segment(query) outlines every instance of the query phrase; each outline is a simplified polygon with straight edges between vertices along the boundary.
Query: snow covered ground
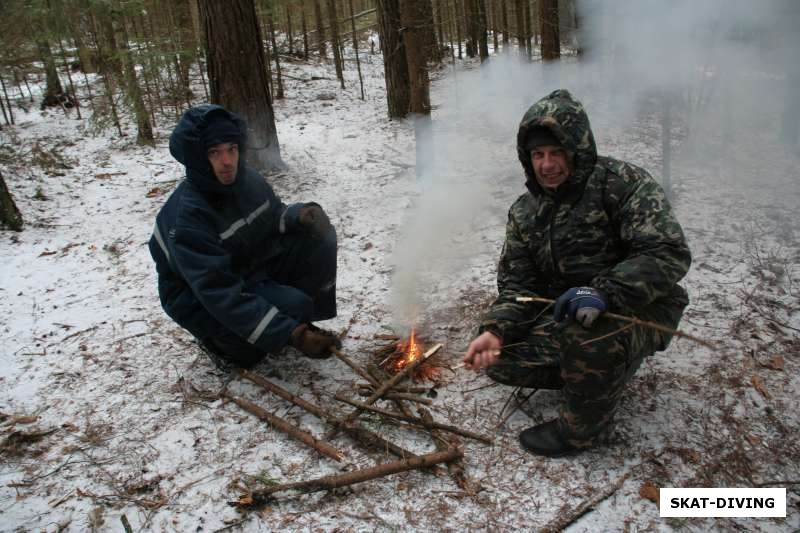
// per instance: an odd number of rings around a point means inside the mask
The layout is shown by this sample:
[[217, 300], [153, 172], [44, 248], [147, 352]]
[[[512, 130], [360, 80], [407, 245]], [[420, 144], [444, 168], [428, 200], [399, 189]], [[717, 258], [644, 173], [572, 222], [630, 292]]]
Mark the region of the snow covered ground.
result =
[[[693, 300], [680, 327], [722, 347], [714, 352], [681, 339], [645, 363], [623, 399], [612, 444], [574, 457], [553, 460], [531, 456], [518, 448], [517, 432], [556, 414], [559, 394], [541, 391], [498, 428], [499, 413], [512, 391], [464, 370], [443, 373], [433, 408], [435, 418], [496, 437], [491, 446], [463, 438], [464, 466], [477, 492], [462, 491], [449, 476], [413, 471], [335, 491], [280, 499], [259, 511], [241, 512], [227, 503], [265, 483], [303, 480], [379, 463], [392, 457], [365, 452], [342, 435], [333, 440], [347, 458], [339, 464], [294, 441], [231, 404], [209, 399], [226, 381], [187, 335], [162, 313], [157, 299], [154, 269], [146, 247], [156, 212], [183, 173], [165, 146], [175, 116], [160, 119], [156, 149], [136, 147], [132, 130], [121, 140], [111, 130], [95, 133], [73, 115], [35, 109], [17, 113], [17, 126], [0, 130], [0, 168], [27, 222], [24, 232], [0, 234], [0, 531], [121, 530], [123, 515], [135, 530], [178, 531], [534, 530], [546, 526], [624, 479], [620, 487], [572, 526], [571, 531], [701, 529], [795, 530], [800, 527], [798, 377], [800, 365], [800, 250], [796, 218], [800, 196], [798, 154], [789, 150], [754, 154], [734, 147], [716, 168], [677, 159], [675, 206], [694, 252], [693, 268], [684, 282]], [[445, 343], [443, 359], [456, 363], [474, 332], [478, 318], [494, 294], [494, 274], [509, 204], [525, 189], [514, 149], [516, 124], [527, 106], [545, 93], [538, 88], [508, 96], [501, 88], [514, 85], [515, 65], [444, 67], [433, 80], [435, 157], [420, 180], [414, 174], [414, 132], [410, 124], [387, 120], [380, 56], [364, 56], [366, 101], [360, 101], [355, 68], [346, 70], [348, 89], [341, 92], [330, 64], [284, 64], [287, 99], [275, 103], [276, 124], [288, 172], [269, 178], [284, 201], [318, 200], [329, 213], [339, 233], [339, 317], [323, 325], [346, 333], [344, 351], [363, 364], [381, 344], [374, 335], [417, 325], [429, 339]], [[657, 505], [639, 494], [646, 482], [658, 486], [787, 486], [787, 519], [660, 519]], [[601, 151], [639, 164], [658, 174], [661, 142], [655, 117], [643, 112], [619, 127], [599, 90], [574, 93], [586, 101]], [[339, 360], [313, 361], [289, 352], [269, 359], [257, 369], [294, 393], [344, 413], [332, 395], [360, 380]], [[322, 422], [248, 383], [235, 379], [228, 389], [321, 436], [327, 429]], [[370, 418], [368, 426], [417, 453], [432, 451], [435, 444], [423, 433], [395, 429]]]

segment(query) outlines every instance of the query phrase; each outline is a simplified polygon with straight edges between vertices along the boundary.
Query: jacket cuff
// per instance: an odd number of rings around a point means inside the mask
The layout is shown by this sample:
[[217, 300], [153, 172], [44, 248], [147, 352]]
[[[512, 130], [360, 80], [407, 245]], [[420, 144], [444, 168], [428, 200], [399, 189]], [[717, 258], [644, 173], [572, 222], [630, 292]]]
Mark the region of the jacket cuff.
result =
[[319, 204], [315, 202], [301, 202], [288, 205], [284, 210], [280, 217], [279, 224], [279, 230], [280, 234], [293, 233], [306, 229], [300, 224], [299, 218], [301, 209], [305, 207], [314, 206], [319, 206]]
[[478, 329], [478, 335], [488, 331], [493, 334], [497, 337], [502, 341], [504, 341], [504, 337], [502, 329], [498, 323], [494, 322], [486, 322], [488, 323], [481, 324]]

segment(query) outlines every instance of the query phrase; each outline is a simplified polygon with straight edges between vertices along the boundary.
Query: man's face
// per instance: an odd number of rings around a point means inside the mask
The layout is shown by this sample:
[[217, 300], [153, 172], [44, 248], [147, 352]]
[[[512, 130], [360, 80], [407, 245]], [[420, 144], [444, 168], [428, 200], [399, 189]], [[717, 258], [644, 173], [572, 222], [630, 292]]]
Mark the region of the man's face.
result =
[[545, 145], [537, 147], [531, 151], [531, 159], [537, 181], [542, 187], [549, 188], [556, 188], [567, 180], [570, 173], [566, 151], [562, 147], [551, 145]]
[[230, 185], [235, 182], [238, 165], [239, 155], [239, 148], [237, 143], [221, 143], [210, 147], [207, 152], [207, 156], [213, 170], [215, 176], [222, 185]]

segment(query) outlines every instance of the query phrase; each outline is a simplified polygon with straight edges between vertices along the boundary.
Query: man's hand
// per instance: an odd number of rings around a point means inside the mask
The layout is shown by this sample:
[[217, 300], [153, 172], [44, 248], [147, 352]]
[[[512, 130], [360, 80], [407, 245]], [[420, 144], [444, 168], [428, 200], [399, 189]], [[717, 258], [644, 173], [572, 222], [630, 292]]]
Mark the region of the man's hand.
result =
[[489, 331], [485, 331], [470, 343], [466, 353], [462, 359], [466, 367], [478, 372], [495, 363], [500, 355], [503, 344], [501, 339]]
[[312, 205], [300, 208], [298, 218], [300, 224], [305, 227], [316, 237], [322, 237], [331, 230], [332, 226], [327, 215], [321, 207], [317, 205]]
[[565, 292], [557, 299], [554, 309], [554, 320], [560, 322], [567, 316], [575, 319], [586, 328], [589, 328], [592, 324], [603, 312], [607, 310], [607, 302], [604, 296], [597, 290], [591, 287], [573, 287]]
[[341, 341], [337, 336], [330, 332], [318, 328], [310, 324], [305, 323], [298, 326], [292, 333], [290, 339], [290, 345], [296, 348], [309, 358], [320, 359], [329, 358], [333, 353], [333, 349], [341, 347]]

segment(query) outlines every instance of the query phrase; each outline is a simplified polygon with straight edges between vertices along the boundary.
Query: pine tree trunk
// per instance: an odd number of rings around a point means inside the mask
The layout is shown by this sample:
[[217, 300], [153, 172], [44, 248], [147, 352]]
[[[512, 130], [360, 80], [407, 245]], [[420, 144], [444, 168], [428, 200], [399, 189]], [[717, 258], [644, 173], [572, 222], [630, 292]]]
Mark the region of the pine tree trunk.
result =
[[330, 25], [331, 37], [331, 46], [333, 50], [334, 57], [334, 61], [337, 77], [340, 81], [342, 89], [345, 89], [345, 85], [343, 73], [343, 67], [341, 51], [341, 44], [338, 27], [338, 20], [336, 0], [327, 0], [328, 13]]
[[308, 59], [309, 46], [307, 24], [305, 8], [305, 4], [301, 2], [301, 28], [303, 36], [303, 58]]
[[488, 55], [487, 13], [485, 0], [475, 0], [477, 9], [477, 15], [478, 23], [477, 21], [478, 39], [479, 53], [481, 61], [482, 62], [488, 59]]
[[503, 51], [506, 52], [508, 48], [509, 42], [509, 24], [508, 17], [507, 0], [501, 0], [501, 20], [503, 36], [502, 40], [503, 44]]
[[290, 7], [287, 3], [286, 9], [287, 25], [287, 34], [288, 48], [288, 52], [290, 56], [294, 54], [294, 47], [292, 29], [292, 20]]
[[550, 61], [559, 59], [560, 53], [559, 19], [558, 4], [558, 0], [538, 0], [539, 4], [539, 22], [541, 38], [541, 49], [543, 61]]
[[467, 33], [466, 53], [468, 57], [472, 58], [478, 55], [478, 44], [477, 46], [478, 36], [477, 19], [476, 0], [464, 0], [464, 17]]
[[273, 13], [271, 6], [269, 9], [268, 22], [268, 29], [270, 36], [270, 40], [272, 47], [272, 53], [275, 60], [277, 88], [275, 94], [275, 98], [279, 100], [284, 98], [284, 89], [282, 79], [282, 74], [274, 26]]
[[401, 24], [399, 0], [377, 0], [377, 16], [380, 35], [380, 45], [384, 61], [385, 80], [387, 92], [388, 116], [392, 118], [403, 118], [408, 114], [410, 103], [410, 89], [409, 74], [405, 46], [399, 31]]
[[130, 106], [133, 110], [137, 125], [137, 144], [155, 146], [154, 136], [147, 109], [143, 101], [141, 92], [137, 78], [135, 65], [130, 48], [128, 33], [124, 21], [120, 21], [120, 26], [122, 29], [123, 45], [124, 49], [123, 54], [123, 60], [124, 64], [126, 92]]
[[431, 162], [432, 154], [432, 144], [430, 122], [430, 113], [429, 78], [424, 49], [425, 45], [424, 28], [426, 21], [425, 12], [421, 2], [426, 0], [400, 0], [401, 19], [408, 66], [410, 86], [410, 112], [414, 122], [416, 149], [416, 177], [421, 177], [426, 166]]
[[533, 25], [530, 2], [529, 0], [525, 0], [524, 5], [525, 31], [524, 30], [525, 40], [525, 48], [529, 61], [533, 56], [533, 52], [531, 40], [533, 31], [532, 32]]
[[462, 19], [463, 11], [461, 8], [461, 2], [465, 0], [453, 0], [454, 19], [456, 30], [456, 35], [458, 51], [458, 58], [459, 60], [463, 59], [462, 42], [463, 39], [462, 34]]
[[515, 16], [515, 30], [517, 38], [518, 50], [519, 54], [524, 57], [526, 54], [525, 35], [525, 31], [524, 2], [528, 0], [514, 0]]
[[353, 0], [348, 0], [349, 4], [353, 43], [358, 75], [359, 77], [361, 100], [365, 99], [363, 79], [358, 51], [358, 41], [355, 23], [353, 3]]
[[44, 102], [50, 97], [59, 98], [63, 95], [63, 89], [56, 67], [49, 42], [45, 40], [37, 41], [37, 43], [40, 57], [45, 67], [46, 81], [46, 86], [44, 100], [42, 105], [45, 106]]
[[435, 29], [435, 22], [432, 3], [431, 0], [420, 0], [420, 7], [422, 10], [425, 21], [423, 28], [424, 49], [426, 61], [436, 62], [440, 62], [442, 58], [441, 48], [438, 45]]
[[321, 0], [314, 0], [314, 4], [316, 23], [317, 26], [318, 52], [322, 58], [326, 58], [326, 41], [323, 14], [322, 16]]
[[224, 3], [213, 0], [200, 0], [201, 16], [203, 20], [212, 102], [217, 103], [243, 116], [249, 123], [248, 160], [252, 165], [267, 171], [285, 169], [287, 165], [282, 161], [266, 73], [264, 49], [253, 0], [230, 0]]
[[23, 226], [23, 219], [14, 201], [1, 173], [0, 174], [0, 226], [16, 231], [21, 231]]

